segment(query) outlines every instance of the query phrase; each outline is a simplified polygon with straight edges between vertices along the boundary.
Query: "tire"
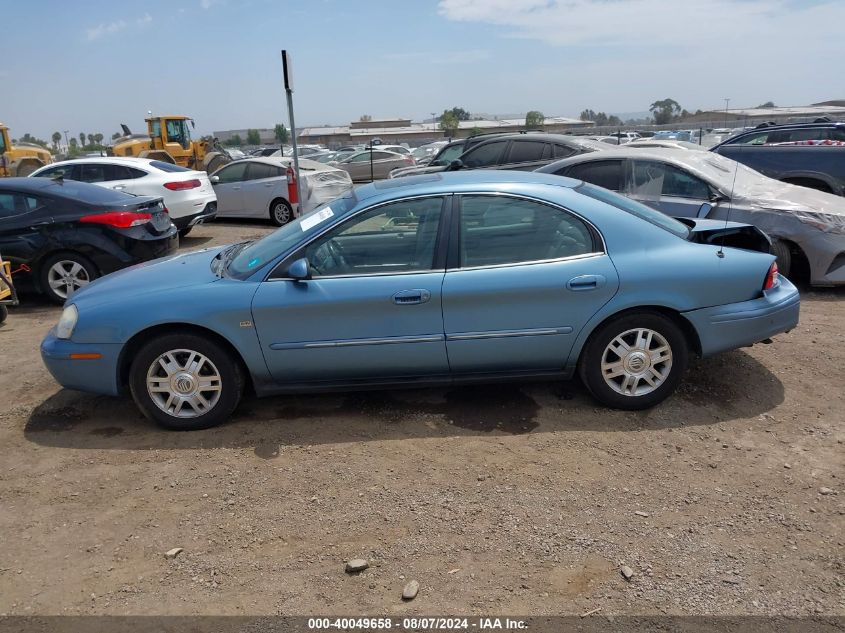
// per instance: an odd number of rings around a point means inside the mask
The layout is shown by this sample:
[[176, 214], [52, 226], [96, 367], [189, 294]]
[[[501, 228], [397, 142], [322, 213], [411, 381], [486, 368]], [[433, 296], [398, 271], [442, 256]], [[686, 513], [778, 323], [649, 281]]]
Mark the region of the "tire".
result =
[[[244, 382], [240, 364], [229, 351], [211, 339], [192, 333], [177, 332], [152, 339], [140, 349], [130, 367], [129, 384], [134, 402], [145, 416], [165, 428], [183, 431], [210, 428], [226, 421], [239, 403], [243, 390]], [[173, 366], [169, 381], [167, 370], [159, 361], [163, 359]], [[151, 391], [148, 387], [148, 379], [159, 385], [160, 391]], [[191, 364], [199, 360], [196, 355], [205, 357], [195, 370], [191, 370]], [[205, 381], [209, 389], [196, 389], [199, 380]]]
[[193, 226], [188, 226], [178, 231], [180, 238], [184, 238], [185, 237], [190, 233], [193, 228]]
[[[689, 349], [688, 341], [680, 327], [671, 319], [657, 312], [642, 311], [624, 314], [605, 323], [593, 333], [585, 346], [579, 365], [579, 372], [583, 382], [595, 399], [609, 407], [626, 410], [637, 410], [649, 408], [661, 402], [674, 392], [681, 380], [688, 363]], [[611, 346], [621, 351], [618, 342], [627, 344], [627, 353], [618, 354], [612, 351]], [[618, 372], [606, 378], [602, 366], [604, 362], [610, 365], [606, 370]], [[651, 331], [650, 344], [644, 344], [646, 339], [640, 336]]]
[[213, 157], [207, 164], [205, 168], [206, 173], [210, 175], [211, 174], [229, 162], [226, 158], [220, 155], [218, 155]]
[[[62, 252], [49, 256], [39, 266], [39, 281], [41, 289], [51, 302], [62, 305], [77, 290], [99, 277], [99, 273], [91, 261], [78, 253], [68, 252]], [[58, 283], [64, 280], [64, 284]]]
[[787, 277], [789, 276], [791, 270], [792, 260], [791, 250], [786, 242], [773, 238], [771, 252], [776, 256], [779, 273]]
[[293, 220], [293, 211], [291, 205], [285, 200], [277, 197], [270, 205], [269, 213], [271, 221], [277, 226], [282, 226]]
[[0, 324], [4, 323], [6, 320], [8, 316], [8, 309], [6, 305], [0, 304]]

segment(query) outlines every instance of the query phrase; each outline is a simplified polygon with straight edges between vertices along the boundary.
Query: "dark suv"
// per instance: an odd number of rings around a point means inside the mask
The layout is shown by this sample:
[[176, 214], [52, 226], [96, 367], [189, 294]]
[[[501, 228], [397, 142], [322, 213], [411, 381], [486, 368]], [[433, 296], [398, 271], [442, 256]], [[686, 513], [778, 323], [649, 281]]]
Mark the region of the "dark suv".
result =
[[715, 152], [744, 164], [771, 178], [792, 184], [799, 185], [838, 195], [845, 195], [845, 123], [821, 119], [813, 123], [782, 125], [764, 123], [751, 130], [738, 134], [710, 149]]

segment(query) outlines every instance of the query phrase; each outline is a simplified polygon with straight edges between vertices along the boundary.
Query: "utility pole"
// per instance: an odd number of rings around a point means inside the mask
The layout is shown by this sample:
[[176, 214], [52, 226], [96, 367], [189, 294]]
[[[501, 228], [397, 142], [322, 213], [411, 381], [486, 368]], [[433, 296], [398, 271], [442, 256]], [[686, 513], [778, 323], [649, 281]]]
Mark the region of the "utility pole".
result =
[[729, 103], [731, 99], [729, 98], [724, 98], [725, 104], [725, 127], [727, 127], [728, 109]]
[[292, 147], [294, 168], [296, 175], [296, 180], [297, 200], [300, 207], [303, 203], [301, 195], [300, 175], [297, 144], [297, 136], [294, 118], [294, 113], [292, 95], [293, 91], [292, 70], [292, 66], [291, 57], [285, 49], [281, 51], [283, 66], [284, 86], [286, 94], [289, 114], [291, 133], [290, 135]]

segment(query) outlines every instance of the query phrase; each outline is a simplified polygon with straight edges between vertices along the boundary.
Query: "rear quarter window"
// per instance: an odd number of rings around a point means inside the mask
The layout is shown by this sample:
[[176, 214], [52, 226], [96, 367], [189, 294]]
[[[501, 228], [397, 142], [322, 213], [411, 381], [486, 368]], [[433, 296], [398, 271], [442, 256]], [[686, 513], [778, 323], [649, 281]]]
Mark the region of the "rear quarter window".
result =
[[190, 171], [192, 170], [177, 165], [161, 161], [152, 160], [150, 164], [160, 170], [167, 172], [181, 172]]

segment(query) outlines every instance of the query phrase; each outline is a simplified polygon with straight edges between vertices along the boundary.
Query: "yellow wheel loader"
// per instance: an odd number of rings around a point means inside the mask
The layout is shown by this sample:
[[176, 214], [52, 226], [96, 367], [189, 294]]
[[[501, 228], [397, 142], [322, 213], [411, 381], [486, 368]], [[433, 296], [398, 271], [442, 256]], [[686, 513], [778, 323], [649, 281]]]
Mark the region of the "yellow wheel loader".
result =
[[27, 143], [19, 143], [13, 147], [9, 136], [7, 127], [0, 122], [0, 177], [27, 176], [37, 169], [52, 162], [52, 155], [48, 150], [38, 145]]
[[167, 162], [196, 170], [212, 172], [231, 160], [227, 152], [215, 141], [192, 141], [190, 128], [194, 126], [193, 120], [183, 116], [162, 116], [147, 118], [147, 134], [133, 134], [125, 124], [121, 124], [124, 135], [114, 141], [111, 151], [114, 156], [126, 156], [146, 158]]

